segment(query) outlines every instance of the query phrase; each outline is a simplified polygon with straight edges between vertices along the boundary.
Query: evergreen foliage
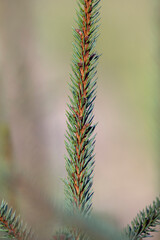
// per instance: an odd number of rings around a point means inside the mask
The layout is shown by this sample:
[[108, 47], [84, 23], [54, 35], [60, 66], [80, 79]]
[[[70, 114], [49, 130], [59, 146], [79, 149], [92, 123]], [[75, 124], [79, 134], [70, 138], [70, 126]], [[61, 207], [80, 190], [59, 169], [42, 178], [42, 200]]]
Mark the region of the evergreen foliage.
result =
[[16, 212], [12, 213], [12, 208], [10, 208], [9, 210], [8, 205], [6, 202], [2, 201], [0, 208], [0, 231], [4, 233], [5, 237], [11, 238], [19, 240], [31, 240], [33, 239], [33, 235], [30, 230], [27, 229], [27, 226], [23, 226], [22, 220], [21, 222], [19, 215], [17, 218], [15, 213]]
[[[66, 160], [67, 179], [64, 181], [65, 185], [66, 203], [69, 207], [70, 218], [74, 219], [72, 228], [72, 232], [68, 227], [66, 231], [60, 231], [51, 238], [54, 240], [79, 240], [86, 239], [85, 234], [89, 235], [91, 240], [126, 240], [139, 240], [151, 236], [151, 233], [155, 231], [155, 227], [160, 224], [160, 199], [158, 198], [148, 207], [139, 213], [135, 219], [127, 227], [123, 232], [122, 237], [114, 226], [96, 221], [92, 218], [88, 218], [92, 208], [92, 199], [93, 191], [92, 187], [93, 181], [94, 157], [95, 136], [94, 131], [96, 126], [93, 122], [94, 116], [93, 112], [95, 97], [96, 99], [96, 86], [97, 82], [96, 73], [96, 69], [98, 62], [99, 56], [96, 52], [95, 47], [98, 34], [99, 25], [98, 25], [100, 13], [99, 12], [100, 8], [99, 4], [101, 0], [78, 0], [77, 21], [77, 28], [73, 29], [73, 34], [74, 38], [73, 47], [72, 74], [70, 75], [71, 83], [69, 85], [72, 97], [69, 96], [70, 103], [68, 105], [69, 110], [66, 111], [67, 119], [67, 124], [66, 139], [65, 143], [68, 154], [65, 158]], [[29, 230], [25, 227], [23, 225], [19, 217], [14, 216], [16, 212], [12, 213], [12, 208], [9, 209], [7, 203], [3, 201], [0, 207], [0, 231], [4, 234], [6, 238], [10, 238], [18, 240], [30, 240], [35, 239]], [[65, 213], [62, 218], [66, 218]]]
[[73, 29], [74, 40], [73, 45], [73, 53], [72, 70], [73, 72], [70, 76], [71, 84], [69, 84], [72, 97], [69, 97], [70, 101], [68, 105], [69, 110], [66, 115], [68, 119], [67, 124], [66, 147], [68, 153], [68, 157], [65, 157], [66, 161], [66, 169], [68, 174], [67, 179], [65, 182], [65, 186], [66, 200], [70, 206], [68, 207], [74, 211], [78, 210], [85, 215], [88, 215], [91, 209], [93, 192], [92, 187], [93, 182], [94, 154], [93, 155], [95, 140], [95, 134], [93, 137], [93, 134], [96, 124], [93, 124], [93, 120], [94, 116], [93, 113], [94, 101], [96, 97], [96, 84], [97, 80], [95, 77], [96, 73], [97, 61], [99, 57], [95, 50], [95, 45], [98, 35], [99, 7], [100, 0], [79, 0], [78, 3], [79, 7], [79, 11], [77, 11], [77, 22], [78, 28]]
[[149, 237], [151, 233], [156, 231], [155, 228], [158, 225], [160, 225], [160, 200], [158, 197], [153, 203], [153, 204], [148, 207], [146, 207], [146, 209], [140, 212], [135, 219], [131, 222], [131, 226], [128, 225], [126, 229], [125, 228], [125, 233], [129, 240], [139, 240], [143, 238]]

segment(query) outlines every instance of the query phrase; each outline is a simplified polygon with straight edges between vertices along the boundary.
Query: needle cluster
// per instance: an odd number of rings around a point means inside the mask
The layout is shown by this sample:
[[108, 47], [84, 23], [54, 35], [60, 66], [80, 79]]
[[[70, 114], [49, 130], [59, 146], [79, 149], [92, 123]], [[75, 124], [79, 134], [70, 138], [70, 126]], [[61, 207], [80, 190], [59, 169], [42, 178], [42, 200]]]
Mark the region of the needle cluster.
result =
[[93, 124], [93, 120], [94, 116], [93, 113], [94, 101], [96, 97], [96, 84], [97, 80], [95, 77], [96, 73], [97, 61], [99, 57], [95, 50], [95, 46], [98, 35], [98, 31], [99, 11], [100, 7], [99, 6], [100, 0], [78, 0], [79, 9], [77, 12], [77, 28], [73, 29], [74, 40], [73, 45], [72, 73], [70, 76], [71, 84], [69, 84], [72, 97], [69, 96], [70, 102], [68, 105], [69, 111], [67, 111], [67, 122], [66, 147], [68, 153], [68, 157], [66, 157], [66, 169], [68, 174], [67, 179], [65, 182], [65, 187], [66, 197], [71, 209], [78, 210], [85, 215], [88, 215], [91, 209], [92, 203], [91, 199], [93, 194], [92, 186], [93, 182], [94, 154], [95, 135], [93, 134], [96, 124]]
[[0, 208], [0, 231], [5, 233], [5, 236], [19, 240], [32, 240], [33, 238], [33, 236], [30, 229], [29, 231], [27, 228], [27, 226], [23, 226], [22, 220], [21, 222], [19, 215], [17, 218], [15, 213], [16, 212], [12, 213], [12, 208], [8, 208], [8, 204], [6, 202], [2, 201]]
[[145, 208], [145, 210], [141, 211], [137, 216], [131, 223], [131, 227], [129, 224], [125, 230], [125, 233], [129, 240], [139, 240], [150, 236], [151, 238], [151, 233], [156, 231], [155, 227], [158, 225], [160, 225], [160, 200], [158, 197], [153, 203], [153, 204], [148, 207]]

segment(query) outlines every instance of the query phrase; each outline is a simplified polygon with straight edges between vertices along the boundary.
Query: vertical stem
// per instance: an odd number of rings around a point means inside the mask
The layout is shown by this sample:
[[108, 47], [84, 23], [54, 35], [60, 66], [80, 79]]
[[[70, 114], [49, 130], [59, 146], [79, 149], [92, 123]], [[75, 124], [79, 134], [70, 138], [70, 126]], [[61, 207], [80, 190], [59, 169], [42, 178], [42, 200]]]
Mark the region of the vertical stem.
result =
[[[83, 134], [89, 125], [89, 123], [83, 123], [82, 119], [85, 114], [85, 102], [87, 101], [86, 97], [87, 93], [86, 83], [87, 85], [87, 75], [89, 63], [90, 50], [88, 48], [88, 41], [90, 29], [90, 20], [92, 4], [91, 0], [89, 1], [85, 0], [84, 11], [86, 16], [83, 17], [83, 25], [82, 32], [80, 29], [76, 29], [77, 33], [80, 35], [81, 41], [81, 46], [82, 56], [78, 64], [80, 73], [80, 80], [78, 84], [79, 88], [79, 92], [78, 107], [78, 111], [76, 111], [73, 106], [72, 108], [76, 115], [75, 119], [76, 121], [76, 139], [77, 143], [76, 148], [76, 153], [78, 161], [79, 164], [80, 162], [80, 168], [77, 163], [76, 165], [75, 163], [76, 172], [73, 174], [74, 186], [76, 190], [75, 194], [74, 192], [76, 205], [80, 208], [82, 196], [84, 191], [85, 190], [79, 187], [83, 184], [80, 180], [84, 170], [82, 167], [85, 163], [85, 159], [81, 160], [83, 157], [85, 149], [86, 146], [83, 147], [83, 143], [85, 142], [87, 135]], [[77, 201], [77, 196], [78, 198], [79, 201]]]
[[[94, 153], [93, 155], [95, 140], [95, 136], [91, 137], [96, 125], [93, 122], [94, 115], [93, 114], [94, 101], [96, 97], [96, 78], [95, 80], [97, 61], [99, 57], [96, 53], [94, 48], [98, 34], [97, 35], [98, 30], [99, 12], [98, 5], [101, 0], [79, 0], [79, 12], [77, 12], [78, 19], [77, 23], [79, 27], [73, 30], [74, 39], [73, 48], [74, 52], [73, 57], [73, 62], [72, 66], [73, 74], [71, 78], [72, 85], [69, 83], [72, 96], [68, 105], [70, 112], [67, 111], [67, 116], [68, 120], [67, 127], [68, 125], [66, 147], [69, 157], [66, 157], [66, 169], [68, 173], [67, 180], [65, 183], [65, 187], [67, 199], [73, 212], [77, 211], [77, 210], [85, 216], [89, 214], [91, 209], [92, 203], [91, 199], [93, 194], [92, 187], [93, 182], [92, 180], [93, 176], [92, 176], [94, 165]], [[79, 239], [79, 235], [77, 235], [75, 239]]]

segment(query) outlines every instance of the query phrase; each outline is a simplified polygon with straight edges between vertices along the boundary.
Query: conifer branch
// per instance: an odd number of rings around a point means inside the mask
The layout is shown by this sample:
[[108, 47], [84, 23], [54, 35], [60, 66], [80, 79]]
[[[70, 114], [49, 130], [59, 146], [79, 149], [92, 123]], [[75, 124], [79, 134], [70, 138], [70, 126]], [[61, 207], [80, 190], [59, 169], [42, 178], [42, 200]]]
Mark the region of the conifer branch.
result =
[[96, 124], [93, 124], [94, 115], [93, 114], [94, 101], [96, 97], [96, 83], [97, 79], [95, 79], [98, 56], [95, 51], [95, 44], [98, 36], [99, 6], [100, 0], [79, 0], [78, 3], [79, 9], [77, 12], [77, 28], [73, 30], [74, 39], [73, 46], [73, 55], [72, 68], [73, 74], [70, 75], [71, 84], [69, 84], [72, 97], [69, 97], [70, 101], [68, 105], [69, 111], [65, 111], [68, 119], [67, 124], [68, 129], [66, 132], [66, 148], [69, 156], [65, 157], [66, 161], [66, 169], [68, 173], [67, 179], [65, 182], [65, 188], [66, 198], [70, 209], [77, 210], [86, 215], [88, 215], [91, 209], [92, 203], [91, 199], [93, 194], [92, 186], [93, 182], [94, 154], [93, 155], [95, 140], [95, 135], [92, 137]]
[[151, 236], [151, 232], [156, 232], [155, 226], [160, 225], [160, 200], [159, 198], [155, 198], [157, 199], [153, 202], [153, 204], [148, 207], [146, 207], [146, 209], [140, 212], [135, 219], [131, 222], [131, 226], [128, 225], [124, 232], [129, 239], [130, 240], [138, 240]]
[[7, 237], [12, 238], [18, 240], [33, 240], [33, 236], [30, 229], [29, 231], [26, 226], [23, 226], [22, 221], [21, 222], [19, 215], [17, 218], [15, 213], [16, 212], [12, 213], [12, 208], [10, 208], [9, 210], [8, 205], [6, 202], [2, 201], [0, 208], [0, 231], [4, 233], [6, 238]]

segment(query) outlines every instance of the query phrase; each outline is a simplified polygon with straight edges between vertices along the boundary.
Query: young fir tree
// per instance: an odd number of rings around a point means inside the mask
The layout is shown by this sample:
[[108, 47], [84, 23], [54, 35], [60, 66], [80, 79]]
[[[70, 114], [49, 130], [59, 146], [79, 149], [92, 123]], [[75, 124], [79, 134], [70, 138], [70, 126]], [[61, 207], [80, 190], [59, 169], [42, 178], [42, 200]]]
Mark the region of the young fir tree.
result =
[[[95, 136], [93, 133], [96, 125], [93, 122], [93, 106], [96, 95], [96, 83], [97, 79], [95, 78], [96, 72], [97, 61], [99, 57], [95, 50], [95, 46], [98, 35], [99, 7], [100, 0], [78, 0], [79, 9], [77, 12], [77, 28], [73, 29], [74, 40], [73, 47], [74, 51], [73, 56], [73, 61], [72, 66], [73, 74], [71, 74], [71, 84], [69, 84], [72, 95], [70, 98], [69, 110], [67, 113], [68, 122], [67, 123], [68, 128], [66, 138], [66, 146], [68, 153], [68, 157], [66, 157], [66, 167], [68, 174], [67, 179], [65, 183], [66, 201], [69, 207], [70, 213], [81, 213], [84, 217], [88, 216], [91, 210], [93, 190], [92, 191], [94, 160], [94, 152]], [[155, 227], [160, 224], [160, 201], [158, 197], [152, 204], [144, 210], [140, 212], [127, 228], [123, 231], [122, 236], [116, 235], [116, 231], [112, 231], [110, 226], [106, 224], [106, 232], [100, 227], [98, 223], [94, 222], [89, 219], [83, 219], [85, 223], [85, 230], [88, 229], [92, 234], [90, 239], [102, 240], [122, 240], [126, 239], [131, 240], [139, 240], [148, 237], [151, 233], [155, 231]], [[12, 213], [12, 209], [9, 209], [7, 204], [3, 201], [0, 207], [0, 231], [4, 233], [5, 237], [20, 240], [30, 240], [35, 239], [32, 235], [21, 222], [19, 217], [15, 217], [15, 213]], [[60, 240], [78, 240], [83, 239], [83, 235], [74, 229], [71, 234], [67, 231], [60, 232], [51, 239]], [[77, 222], [81, 222], [75, 218]]]

